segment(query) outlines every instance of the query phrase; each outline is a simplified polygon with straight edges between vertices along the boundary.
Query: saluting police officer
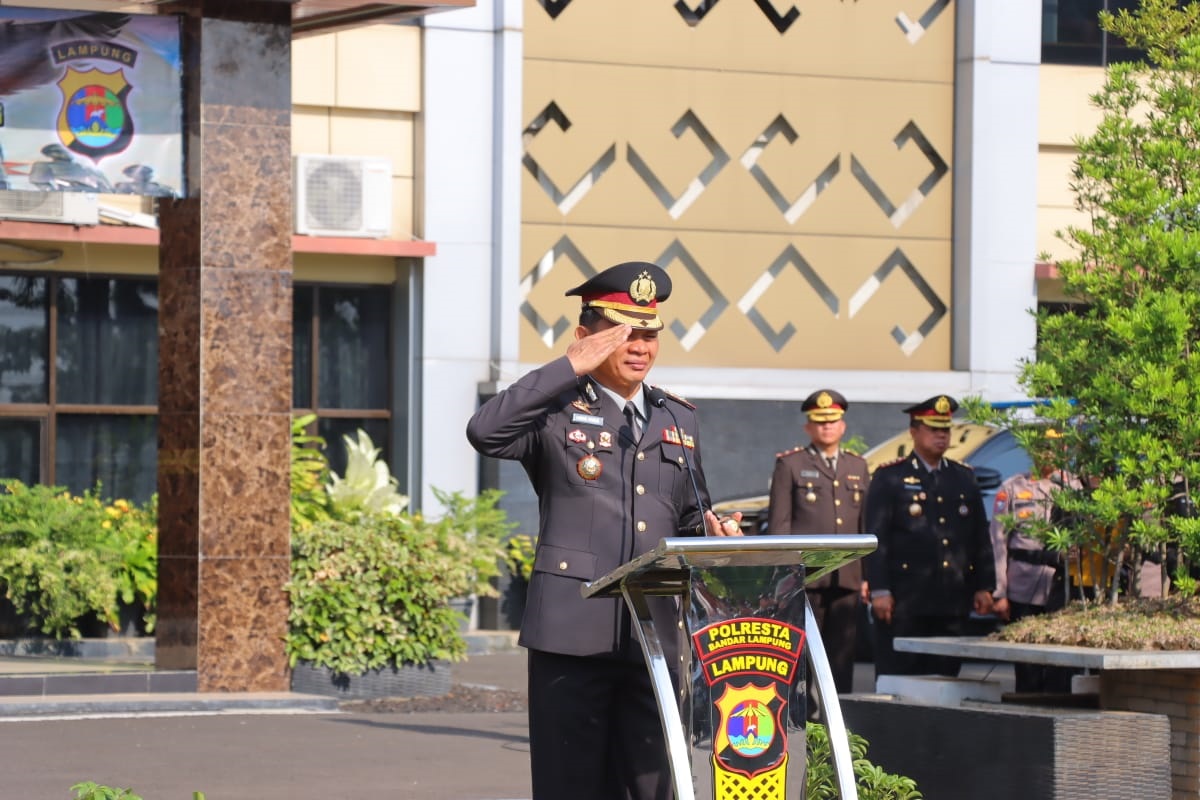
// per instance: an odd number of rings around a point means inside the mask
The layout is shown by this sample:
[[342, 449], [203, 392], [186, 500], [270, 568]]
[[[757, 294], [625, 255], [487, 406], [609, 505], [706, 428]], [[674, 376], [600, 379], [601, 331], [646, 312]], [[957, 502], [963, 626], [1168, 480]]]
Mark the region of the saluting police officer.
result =
[[956, 400], [944, 394], [903, 410], [909, 414], [914, 450], [906, 457], [876, 469], [866, 499], [866, 530], [878, 538], [878, 549], [868, 556], [866, 566], [875, 625], [875, 674], [957, 674], [960, 660], [893, 650], [894, 637], [963, 635], [971, 612], [990, 613], [995, 580], [995, 566], [985, 509], [971, 468], [945, 458]]
[[[863, 511], [869, 480], [867, 464], [863, 458], [840, 447], [846, 428], [844, 416], [849, 404], [842, 394], [832, 389], [820, 389], [807, 397], [800, 408], [807, 418], [804, 429], [810, 440], [807, 445], [777, 454], [770, 488], [767, 532], [774, 534], [859, 534], [865, 532]], [[861, 562], [856, 559], [833, 573], [806, 584], [806, 590], [828, 658], [838, 693], [852, 692], [856, 636], [857, 607], [860, 600], [867, 602]]]
[[[533, 800], [595, 799], [668, 800], [674, 791], [653, 687], [623, 599], [582, 597], [581, 587], [656, 546], [662, 537], [686, 535], [739, 535], [740, 513], [720, 522], [711, 510], [702, 465], [699, 424], [693, 405], [667, 394], [662, 407], [653, 404], [645, 381], [659, 351], [660, 305], [671, 293], [668, 273], [650, 262], [626, 262], [609, 268], [565, 294], [582, 298], [579, 324], [564, 356], [532, 371], [485, 403], [468, 423], [467, 438], [482, 455], [521, 461], [539, 498], [539, 535], [519, 641], [528, 651], [530, 748]], [[648, 598], [658, 630], [675, 631], [678, 620], [674, 598]], [[669, 664], [679, 664], [673, 636], [663, 636]]]

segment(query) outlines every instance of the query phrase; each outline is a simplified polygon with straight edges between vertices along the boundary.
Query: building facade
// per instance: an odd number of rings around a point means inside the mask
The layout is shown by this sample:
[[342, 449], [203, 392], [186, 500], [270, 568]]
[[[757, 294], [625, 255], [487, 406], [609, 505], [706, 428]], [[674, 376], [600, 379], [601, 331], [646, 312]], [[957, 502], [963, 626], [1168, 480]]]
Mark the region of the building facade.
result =
[[[565, 350], [577, 313], [562, 291], [609, 264], [631, 259], [655, 260], [670, 271], [675, 286], [654, 381], [693, 400], [701, 410], [709, 483], [715, 498], [765, 491], [775, 453], [799, 443], [802, 399], [818, 386], [835, 386], [851, 400], [850, 432], [873, 444], [904, 426], [899, 408], [939, 392], [1015, 401], [1018, 361], [1032, 355], [1036, 333], [1029, 309], [1058, 299], [1052, 261], [1070, 255], [1053, 234], [1075, 218], [1067, 181], [1075, 137], [1095, 124], [1086, 99], [1120, 49], [1086, 26], [1097, 5], [1069, 0], [931, 0], [885, 3], [716, 0], [479, 0], [473, 5], [407, 22], [300, 37], [292, 42], [291, 148], [296, 168], [291, 351], [292, 411], [315, 414], [337, 468], [339, 435], [363, 426], [380, 445], [415, 506], [435, 509], [431, 488], [469, 493], [498, 486], [513, 519], [536, 531], [536, 502], [517, 466], [480, 460], [464, 439], [465, 422], [483, 398]], [[157, 331], [160, 246], [154, 205], [100, 195], [93, 220], [0, 212], [0, 242], [10, 245], [0, 267], [0, 475], [84, 489], [99, 480], [113, 496], [145, 497], [155, 490], [159, 397]], [[359, 217], [322, 206], [344, 162], [385, 177], [353, 195]], [[485, 608], [484, 626], [509, 623]]]

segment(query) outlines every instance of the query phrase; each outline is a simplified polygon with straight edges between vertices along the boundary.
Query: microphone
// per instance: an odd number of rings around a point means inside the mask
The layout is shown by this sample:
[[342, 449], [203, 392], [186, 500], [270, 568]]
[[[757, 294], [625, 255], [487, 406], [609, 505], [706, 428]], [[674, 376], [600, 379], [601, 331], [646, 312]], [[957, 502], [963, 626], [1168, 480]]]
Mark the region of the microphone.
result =
[[701, 531], [706, 531], [706, 525], [703, 518], [703, 513], [707, 510], [700, 493], [687, 447], [682, 444], [682, 432], [676, 416], [668, 404], [666, 394], [660, 387], [651, 387], [648, 394], [649, 401], [652, 406], [666, 410], [674, 423], [676, 431], [680, 433], [680, 439], [686, 470], [690, 479], [697, 505], [701, 512], [702, 516], [700, 527]]

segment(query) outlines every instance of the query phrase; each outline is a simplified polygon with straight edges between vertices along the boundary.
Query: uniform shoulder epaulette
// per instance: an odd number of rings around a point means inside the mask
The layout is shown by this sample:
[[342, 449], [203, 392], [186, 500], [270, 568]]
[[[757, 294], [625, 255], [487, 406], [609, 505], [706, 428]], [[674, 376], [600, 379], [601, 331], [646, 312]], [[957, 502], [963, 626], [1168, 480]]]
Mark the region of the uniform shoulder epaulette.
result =
[[804, 446], [798, 445], [790, 449], [776, 453], [776, 458], [782, 458], [800, 451], [804, 449]]
[[681, 404], [690, 409], [695, 410], [696, 406], [692, 404], [684, 398], [661, 387], [654, 387], [661, 390], [665, 396]]
[[877, 470], [894, 466], [903, 462], [907, 460], [907, 456], [902, 456], [895, 459], [879, 464], [875, 469]]
[[946, 458], [945, 460], [948, 464], [952, 465], [969, 470], [973, 472], [974, 468], [972, 465], [952, 459]]
[[847, 448], [842, 448], [842, 452], [845, 454], [856, 457], [861, 458], [862, 454], [854, 450]]

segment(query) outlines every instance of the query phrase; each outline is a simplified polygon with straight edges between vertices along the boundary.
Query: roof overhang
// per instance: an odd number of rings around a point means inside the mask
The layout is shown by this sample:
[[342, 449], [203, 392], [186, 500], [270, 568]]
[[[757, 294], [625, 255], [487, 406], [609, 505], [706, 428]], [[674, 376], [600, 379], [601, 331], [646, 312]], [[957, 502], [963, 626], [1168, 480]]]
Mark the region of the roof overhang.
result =
[[[434, 12], [474, 7], [476, 0], [419, 0], [407, 2], [365, 2], [361, 0], [259, 0], [260, 3], [286, 4], [292, 6], [293, 34], [299, 36], [378, 23], [395, 22], [417, 18]], [[75, 10], [90, 11], [140, 13], [175, 13], [203, 9], [204, 0], [78, 0], [71, 5]], [[21, 5], [27, 7], [46, 7], [61, 8], [61, 5], [37, 0], [22, 0]]]

